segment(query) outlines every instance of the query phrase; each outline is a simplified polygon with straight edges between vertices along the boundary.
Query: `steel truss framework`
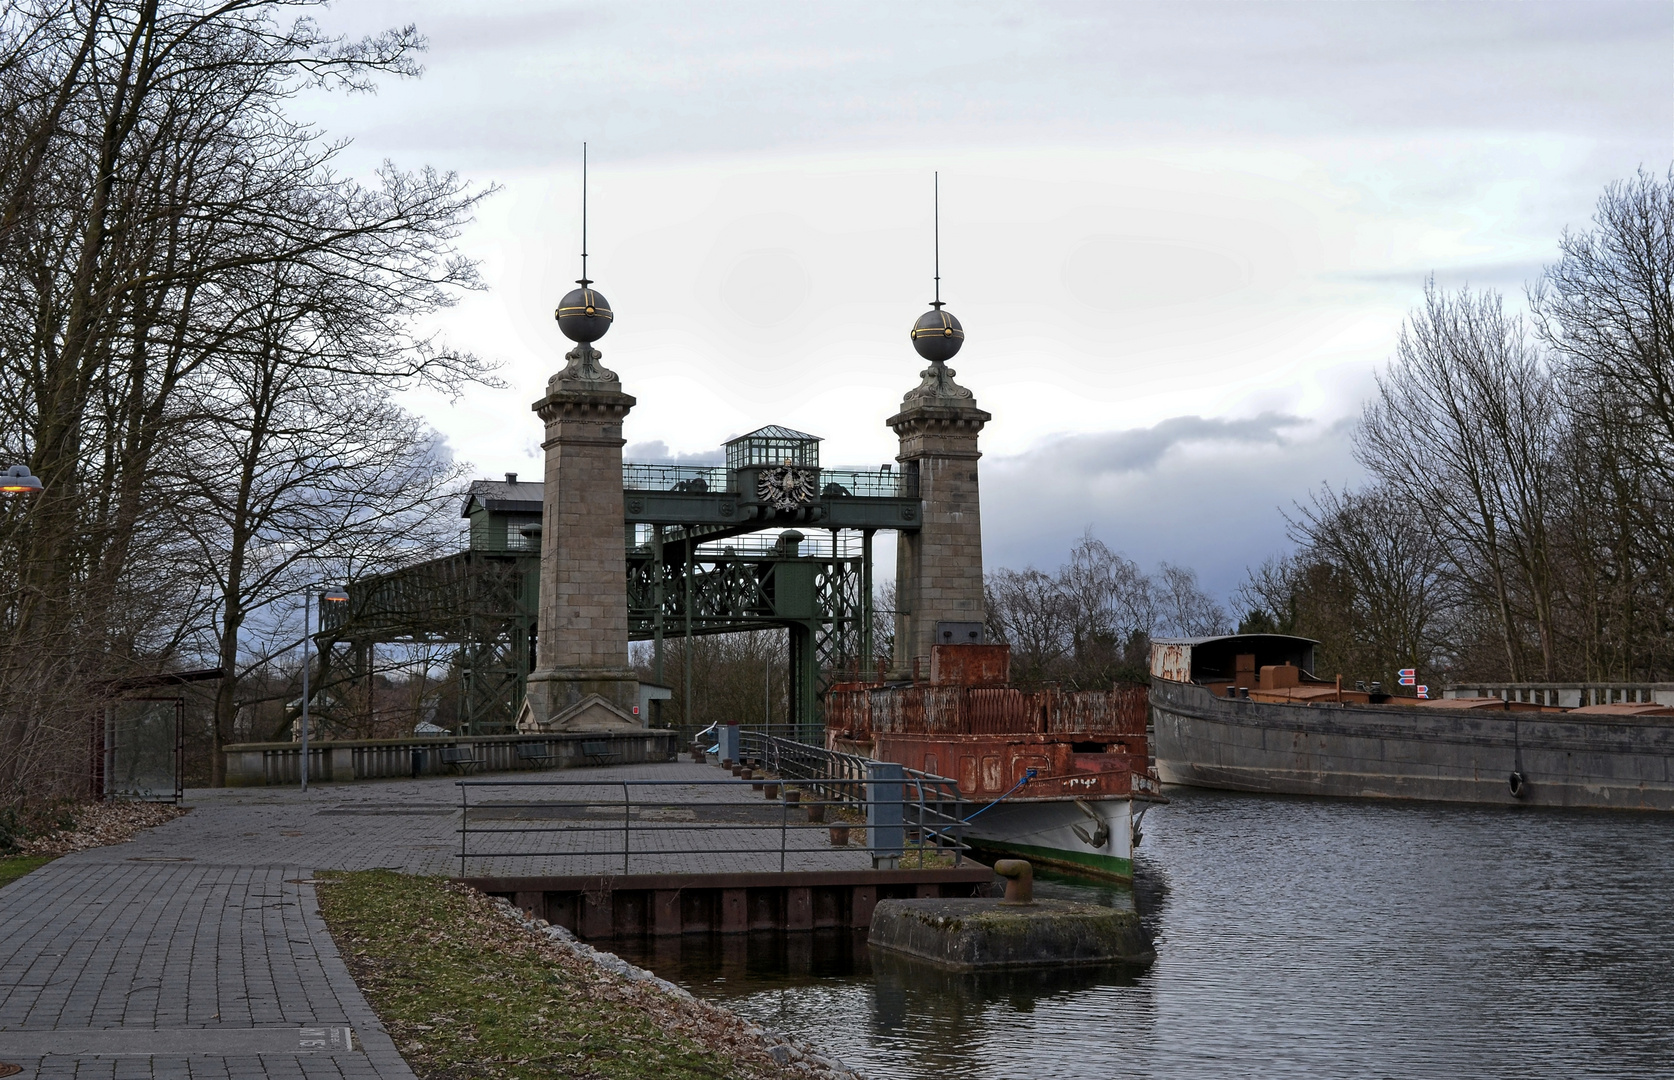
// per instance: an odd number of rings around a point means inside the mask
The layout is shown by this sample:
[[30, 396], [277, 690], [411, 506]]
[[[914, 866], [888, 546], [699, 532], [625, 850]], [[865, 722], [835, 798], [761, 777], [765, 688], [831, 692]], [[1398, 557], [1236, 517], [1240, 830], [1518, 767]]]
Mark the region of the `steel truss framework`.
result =
[[[664, 640], [785, 627], [790, 637], [790, 722], [816, 737], [821, 725], [819, 697], [834, 675], [857, 671], [873, 658], [872, 544], [876, 531], [918, 528], [917, 492], [887, 473], [830, 473], [845, 480], [811, 506], [787, 514], [743, 505], [732, 491], [692, 490], [689, 480], [670, 483], [671, 490], [648, 491], [639, 475], [650, 466], [627, 465], [625, 471], [627, 600], [630, 640], [653, 641], [659, 678]], [[345, 686], [371, 685], [377, 644], [453, 645], [461, 684], [455, 723], [459, 734], [509, 732], [535, 664], [540, 559], [537, 551], [479, 550], [472, 549], [350, 583], [348, 604], [323, 606], [317, 640], [322, 719], [328, 724]], [[808, 529], [822, 538], [807, 545], [743, 535], [794, 526]]]
[[[799, 544], [780, 541], [767, 550], [753, 551], [699, 546], [688, 539], [670, 539], [654, 528], [651, 542], [628, 551], [628, 607], [630, 640], [654, 642], [656, 678], [661, 678], [663, 640], [785, 627], [789, 635], [789, 721], [803, 733], [816, 737], [820, 727], [819, 699], [834, 675], [855, 669], [873, 655], [872, 631], [871, 530], [861, 532], [858, 552], [847, 551], [841, 534], [833, 530], [829, 553], [802, 554]], [[685, 701], [691, 702], [690, 668], [687, 664]]]
[[[461, 734], [489, 734], [510, 729], [533, 662], [539, 567], [539, 553], [467, 551], [405, 567], [350, 584], [347, 605], [322, 605], [317, 684], [325, 691], [346, 686], [368, 686], [374, 672], [374, 648], [379, 644], [456, 646], [453, 662], [460, 680], [455, 721]], [[329, 724], [332, 705], [329, 696], [321, 703]]]

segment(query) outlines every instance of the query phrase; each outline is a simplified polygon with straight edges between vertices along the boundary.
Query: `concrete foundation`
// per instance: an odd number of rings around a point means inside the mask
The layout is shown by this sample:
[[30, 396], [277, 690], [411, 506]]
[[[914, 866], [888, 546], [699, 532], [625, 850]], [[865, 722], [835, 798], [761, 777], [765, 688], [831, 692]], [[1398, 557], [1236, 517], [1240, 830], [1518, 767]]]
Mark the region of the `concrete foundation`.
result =
[[1056, 900], [1038, 900], [1026, 905], [1010, 905], [990, 899], [881, 900], [873, 912], [869, 942], [879, 948], [905, 954], [949, 970], [964, 971], [1116, 962], [1148, 962], [1155, 955], [1135, 913], [1096, 905]]

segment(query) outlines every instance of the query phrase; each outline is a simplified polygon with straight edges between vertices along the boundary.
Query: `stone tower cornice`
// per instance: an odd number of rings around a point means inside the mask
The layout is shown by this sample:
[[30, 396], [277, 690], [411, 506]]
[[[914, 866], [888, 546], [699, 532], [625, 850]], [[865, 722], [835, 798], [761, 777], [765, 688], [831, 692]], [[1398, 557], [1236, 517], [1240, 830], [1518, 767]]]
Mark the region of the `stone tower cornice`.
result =
[[637, 403], [637, 398], [618, 391], [564, 389], [552, 391], [531, 406], [547, 424], [563, 420], [619, 422]]
[[617, 374], [599, 364], [603, 354], [586, 343], [579, 343], [565, 355], [567, 366], [548, 380], [548, 393], [561, 389], [592, 389], [620, 391], [622, 386]]
[[937, 359], [921, 372], [921, 383], [904, 396], [902, 406], [903, 412], [917, 405], [934, 406], [964, 406], [975, 407], [976, 403], [972, 392], [955, 381], [956, 371]]
[[974, 458], [980, 456], [976, 449], [977, 437], [992, 415], [972, 405], [962, 406], [934, 405], [914, 405], [889, 418], [886, 422], [899, 437], [902, 460], [931, 455]]

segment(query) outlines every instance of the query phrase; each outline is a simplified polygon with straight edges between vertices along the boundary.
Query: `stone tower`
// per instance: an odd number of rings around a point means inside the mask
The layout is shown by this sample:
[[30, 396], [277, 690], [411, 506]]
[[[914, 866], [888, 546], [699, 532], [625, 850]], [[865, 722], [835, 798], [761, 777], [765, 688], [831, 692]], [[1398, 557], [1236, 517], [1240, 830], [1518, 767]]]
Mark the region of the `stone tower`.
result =
[[905, 395], [900, 411], [886, 421], [898, 436], [903, 483], [916, 486], [923, 507], [919, 532], [900, 532], [898, 543], [895, 648], [891, 674], [911, 677], [916, 657], [925, 675], [932, 644], [980, 640], [985, 616], [978, 465], [978, 434], [992, 416], [978, 407], [971, 391], [958, 385], [945, 361], [958, 351], [964, 336], [958, 320], [943, 310], [939, 297], [932, 310], [920, 318], [912, 331], [915, 348], [931, 365], [922, 372], [920, 385]]
[[598, 364], [602, 354], [591, 346], [608, 328], [613, 317], [607, 303], [585, 278], [565, 297], [556, 313], [561, 330], [578, 344], [566, 356], [567, 366], [549, 380], [546, 395], [532, 406], [545, 424], [544, 497], [536, 669], [529, 675], [526, 707], [519, 719], [519, 729], [587, 731], [644, 726], [634, 712], [638, 697], [638, 677], [629, 666], [622, 463], [623, 421], [636, 399], [622, 391], [618, 376]]

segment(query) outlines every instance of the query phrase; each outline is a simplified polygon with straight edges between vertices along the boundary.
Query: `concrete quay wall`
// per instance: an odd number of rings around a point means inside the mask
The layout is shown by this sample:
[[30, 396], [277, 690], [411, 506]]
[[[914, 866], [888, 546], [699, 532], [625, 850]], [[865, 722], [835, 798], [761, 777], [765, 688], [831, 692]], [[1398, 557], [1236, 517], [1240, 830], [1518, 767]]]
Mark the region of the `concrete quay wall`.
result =
[[[443, 749], [469, 748], [476, 763], [467, 768], [485, 772], [574, 768], [602, 765], [658, 763], [676, 761], [678, 737], [672, 730], [524, 734], [520, 735], [416, 737], [388, 740], [311, 740], [309, 747], [309, 782], [337, 782], [459, 773], [460, 767], [443, 760]], [[225, 748], [228, 787], [299, 783], [302, 748], [299, 742], [233, 744]]]
[[532, 917], [543, 918], [589, 939], [763, 931], [864, 930], [870, 926], [876, 904], [887, 899], [987, 896], [996, 879], [990, 868], [973, 862], [959, 868], [931, 869], [794, 871], [755, 873], [681, 873], [523, 878], [468, 876], [459, 880], [490, 895], [503, 897]]
[[[1166, 783], [1229, 790], [1497, 804], [1674, 811], [1674, 717], [1589, 717], [1563, 713], [1458, 711], [1391, 706], [1285, 705], [1219, 698], [1200, 686], [1153, 680], [1150, 694], [1158, 775]], [[1524, 779], [1521, 796], [1512, 793], [1510, 778], [1514, 771]]]

